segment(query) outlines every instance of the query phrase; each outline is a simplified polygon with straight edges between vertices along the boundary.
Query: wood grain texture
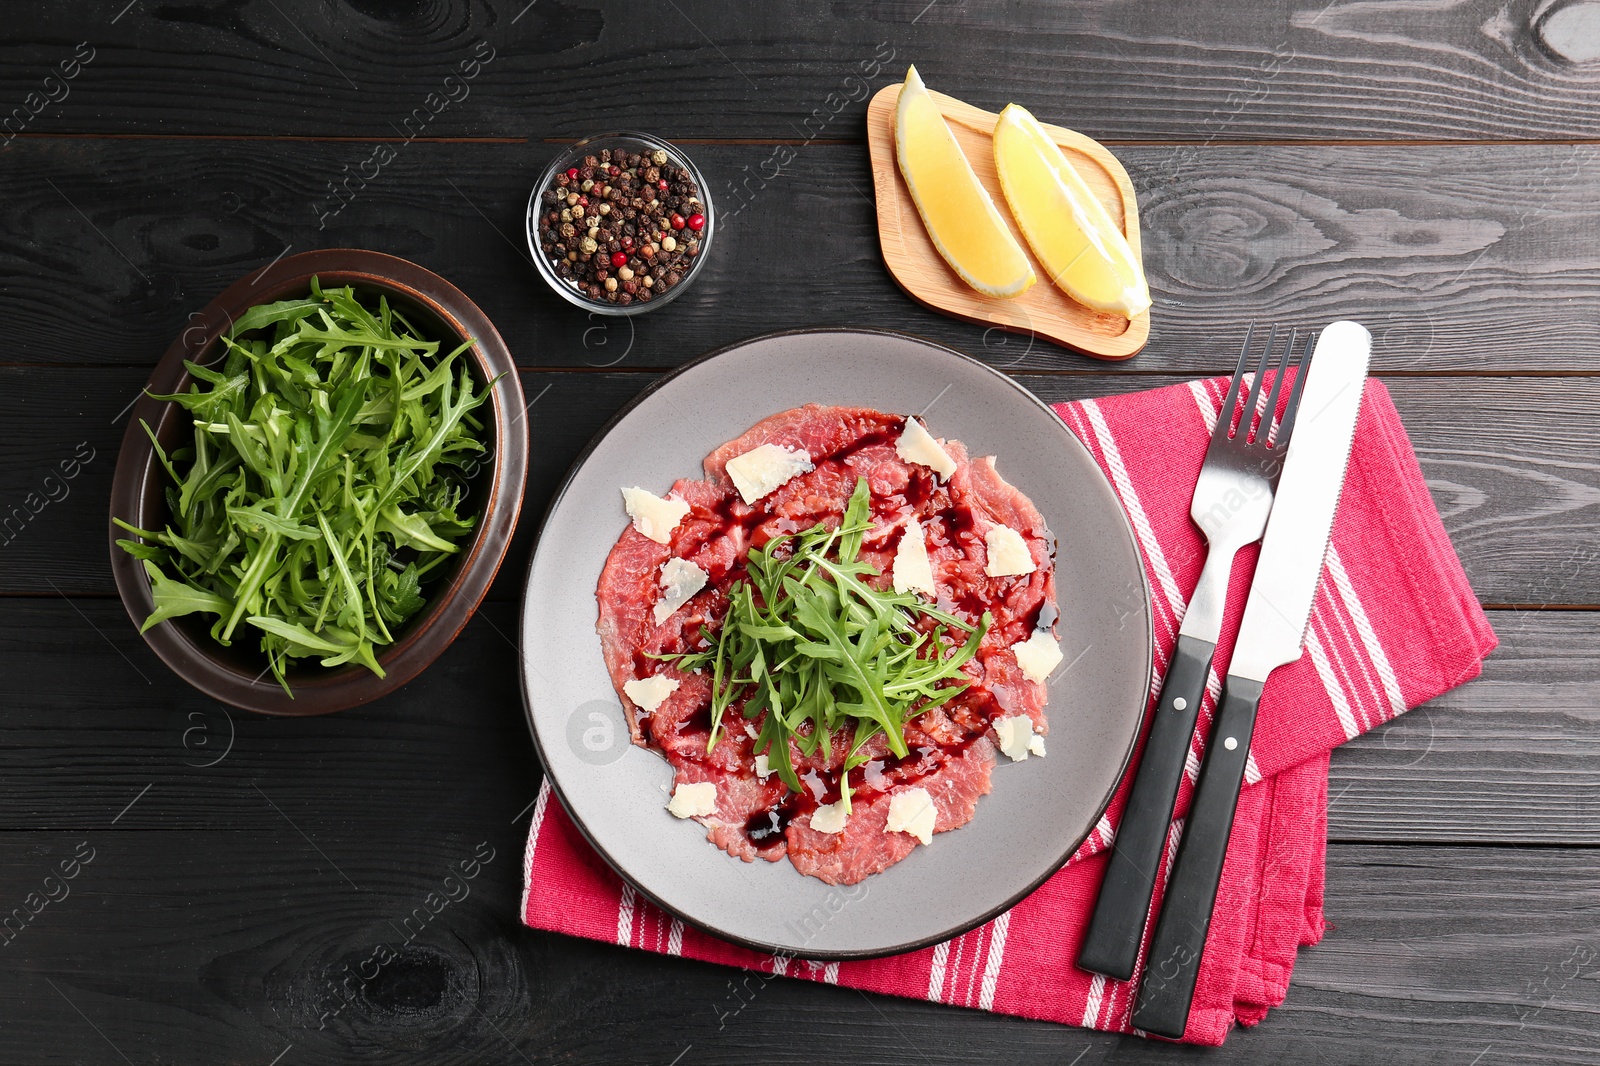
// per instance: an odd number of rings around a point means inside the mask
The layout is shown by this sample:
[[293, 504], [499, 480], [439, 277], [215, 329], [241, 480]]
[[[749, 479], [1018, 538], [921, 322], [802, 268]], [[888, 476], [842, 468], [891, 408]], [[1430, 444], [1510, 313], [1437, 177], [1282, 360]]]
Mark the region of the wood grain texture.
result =
[[[527, 258], [520, 228], [530, 186], [554, 149], [543, 145], [410, 144], [339, 209], [326, 185], [370, 158], [371, 144], [205, 141], [18, 141], [0, 155], [0, 287], [0, 363], [152, 364], [198, 309], [233, 280], [266, 266], [287, 248], [366, 247], [410, 258], [449, 278], [482, 305], [525, 366], [638, 368], [675, 366], [710, 348], [771, 329], [839, 324], [895, 328], [926, 335], [1017, 371], [1104, 373], [1103, 365], [1047, 343], [958, 322], [918, 306], [895, 287], [878, 254], [869, 160], [864, 147], [809, 144], [779, 170], [765, 145], [689, 146], [718, 200], [718, 243], [696, 288], [660, 310], [618, 323], [574, 309], [543, 288]], [[1600, 352], [1600, 146], [1524, 146], [1499, 148], [1117, 147], [1142, 206], [1144, 259], [1155, 302], [1153, 335], [1125, 372], [1222, 372], [1231, 368], [1249, 320], [1308, 326], [1351, 317], [1373, 328], [1377, 371], [1595, 372]]]
[[1068, 124], [1098, 138], [1207, 142], [1242, 139], [1526, 139], [1600, 135], [1600, 85], [1592, 78], [1582, 39], [1552, 16], [1565, 6], [1532, 0], [1418, 6], [1398, 1], [1186, 5], [1182, 0], [1159, 0], [1142, 5], [1025, 0], [1000, 6], [900, 0], [749, 5], [738, 0], [682, 0], [675, 8], [645, 15], [623, 0], [311, 0], [216, 5], [142, 2], [120, 15], [122, 3], [91, 14], [65, 5], [30, 5], [13, 9], [0, 47], [0, 98], [9, 112], [44, 90], [44, 80], [87, 39], [95, 57], [70, 84], [70, 95], [38, 110], [27, 129], [37, 132], [389, 136], [484, 43], [495, 50], [458, 103], [448, 103], [425, 124], [428, 136], [532, 136], [577, 138], [602, 126], [656, 130], [670, 137], [772, 138], [859, 137], [864, 102], [915, 61], [931, 83], [992, 111], [1012, 100], [1073, 119]]
[[[1476, 591], [1499, 604], [1599, 606], [1600, 84], [1592, 0], [1060, 3], [678, 1], [649, 9], [617, 0], [115, 0], [105, 5], [8, 5], [0, 54], [0, 674], [11, 684], [0, 731], [0, 916], [11, 914], [84, 841], [96, 851], [62, 898], [0, 945], [0, 1062], [467, 1063], [885, 1063], [1441, 1063], [1600, 1062], [1598, 610], [1493, 610], [1502, 643], [1480, 680], [1343, 747], [1333, 757], [1327, 941], [1301, 955], [1287, 1005], [1219, 1051], [1182, 1048], [784, 980], [737, 986], [735, 971], [519, 929], [519, 854], [538, 772], [521, 711], [515, 664], [516, 601], [539, 512], [585, 441], [660, 370], [768, 329], [837, 324], [905, 329], [972, 352], [1052, 401], [1113, 393], [1231, 369], [1246, 322], [1363, 321]], [[434, 668], [383, 702], [320, 721], [275, 721], [229, 712], [182, 685], [150, 655], [111, 593], [103, 528], [108, 479], [127, 403], [192, 310], [290, 249], [370, 247], [416, 260], [461, 285], [496, 321], [526, 372], [534, 450], [523, 528], [491, 601]], [[1050, 344], [937, 316], [900, 294], [878, 256], [865, 120], [869, 97], [913, 62], [937, 86], [990, 111], [1013, 101], [1112, 144], [1136, 189], [1156, 320], [1148, 346], [1116, 372]], [[520, 232], [530, 183], [561, 141], [622, 126], [680, 139], [708, 176], [722, 231], [707, 274], [682, 301], [627, 323], [584, 317], [538, 286]], [[481, 845], [494, 850], [464, 897], [423, 922], [416, 911]], [[382, 944], [396, 955], [369, 978], [346, 980]]]
[[[1589, 533], [1600, 510], [1600, 427], [1591, 414], [1600, 403], [1600, 379], [1396, 377], [1387, 381], [1473, 586], [1484, 602], [1507, 604], [1600, 604], [1600, 550]], [[146, 380], [142, 369], [0, 368], [0, 423], [9, 426], [16, 446], [0, 452], [0, 593], [112, 594], [104, 537], [109, 480], [121, 432], [121, 412]], [[529, 552], [546, 503], [583, 447], [614, 413], [655, 378], [655, 374], [600, 371], [523, 373], [532, 446], [523, 517], [491, 597], [518, 597]], [[1019, 375], [1020, 383], [1048, 402], [1116, 394], [1175, 382], [1179, 378], [1111, 374], [1091, 376]], [[80, 453], [91, 455], [71, 482], [59, 477], [59, 464]]]
[[[1491, 1047], [1497, 1063], [1600, 1062], [1594, 1041], [1600, 862], [1589, 851], [1334, 845], [1329, 855], [1330, 932], [1322, 945], [1302, 952], [1287, 1005], [1219, 1051], [1182, 1048], [796, 981], [751, 979], [725, 968], [527, 931], [511, 924], [518, 893], [517, 826], [486, 816], [481, 824], [442, 832], [374, 831], [361, 841], [322, 840], [322, 856], [289, 827], [184, 833], [83, 831], [0, 835], [0, 899], [21, 899], [82, 843], [94, 850], [62, 901], [50, 904], [9, 946], [0, 984], [8, 1022], [0, 1032], [0, 1056], [10, 1063], [217, 1061], [263, 1064], [284, 1053], [283, 1063], [672, 1063], [748, 1065], [757, 1047], [762, 1062], [922, 1064], [1120, 1062], [1373, 1063], [1421, 1051], [1414, 1061], [1468, 1063]], [[494, 855], [425, 923], [417, 911], [484, 844]]]
[[[145, 648], [116, 600], [42, 597], [0, 599], [0, 675], [12, 678], [15, 698], [0, 722], [0, 750], [6, 751], [0, 795], [0, 832], [102, 827], [150, 786], [116, 824], [118, 830], [212, 831], [278, 829], [287, 823], [268, 797], [315, 839], [344, 845], [374, 826], [418, 828], [445, 834], [478, 824], [502, 807], [508, 820], [533, 798], [538, 769], [524, 718], [517, 672], [515, 603], [489, 603], [436, 665], [390, 698], [316, 722], [277, 721], [227, 709], [185, 685]], [[1333, 759], [1329, 835], [1333, 841], [1596, 845], [1600, 843], [1600, 665], [1591, 653], [1600, 633], [1598, 612], [1494, 613], [1503, 646], [1486, 663], [1483, 678], [1338, 749]]]
[[1600, 845], [1600, 658], [1600, 616], [1589, 612], [1492, 611], [1491, 620], [1501, 645], [1485, 662], [1482, 677], [1335, 750], [1330, 777], [1329, 833], [1334, 840], [1470, 842], [1518, 840], [1556, 845]]
[[[999, 327], [1031, 339], [1050, 341], [1097, 358], [1120, 360], [1134, 356], [1149, 338], [1150, 316], [1148, 310], [1132, 318], [1096, 312], [1072, 300], [1055, 286], [1009, 211], [994, 159], [993, 133], [998, 116], [937, 92], [929, 93], [976, 174], [1032, 264], [1037, 281], [1023, 293], [1010, 299], [989, 298], [971, 288], [942, 260], [925, 227], [897, 162], [895, 118], [901, 87], [894, 84], [879, 91], [871, 102], [867, 119], [879, 242], [887, 270], [905, 292], [923, 305], [983, 327]], [[1121, 163], [1107, 148], [1075, 131], [1048, 124], [1043, 126], [1128, 240], [1136, 261], [1142, 261], [1138, 208], [1132, 183]]]
[[434, 666], [393, 695], [311, 726], [228, 708], [185, 684], [145, 647], [116, 600], [0, 599], [0, 661], [9, 676], [30, 679], [26, 706], [0, 723], [6, 787], [0, 794], [0, 829], [52, 830], [67, 827], [164, 830], [178, 832], [291, 829], [291, 821], [331, 852], [359, 847], [366, 828], [386, 824], [408, 833], [441, 835], [493, 821], [508, 825], [536, 796], [539, 771], [522, 705], [515, 637], [519, 620], [513, 603], [489, 604]]

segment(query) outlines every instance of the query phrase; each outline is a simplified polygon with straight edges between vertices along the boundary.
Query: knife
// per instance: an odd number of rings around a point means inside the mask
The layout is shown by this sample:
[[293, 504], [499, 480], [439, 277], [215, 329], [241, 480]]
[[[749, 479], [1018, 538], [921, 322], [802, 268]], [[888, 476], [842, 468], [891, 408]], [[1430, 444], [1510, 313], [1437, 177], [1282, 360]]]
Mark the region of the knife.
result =
[[1369, 362], [1371, 337], [1357, 322], [1341, 321], [1328, 326], [1319, 337], [1309, 368], [1299, 417], [1287, 454], [1200, 774], [1163, 901], [1132, 1020], [1137, 1029], [1178, 1040], [1184, 1035], [1245, 770], [1259, 699], [1272, 669], [1299, 660], [1341, 492]]
[[[1271, 327], [1237, 432], [1232, 431], [1233, 415], [1250, 357], [1252, 326], [1214, 428], [1192, 495], [1191, 518], [1205, 533], [1208, 554], [1182, 621], [1115, 836], [1090, 921], [1078, 948], [1078, 967], [1127, 982], [1136, 969], [1144, 942], [1156, 881], [1163, 864], [1176, 800], [1184, 776], [1224, 617], [1227, 594], [1238, 552], [1263, 536], [1302, 394], [1313, 346], [1308, 336], [1301, 358], [1293, 357], [1299, 331], [1292, 331], [1281, 361], [1274, 360], [1278, 328]], [[1274, 364], [1274, 380], [1254, 442], [1250, 440], [1250, 427], [1270, 359]], [[1295, 383], [1280, 421], [1276, 414], [1281, 385], [1289, 365], [1296, 367]], [[1270, 451], [1266, 440], [1275, 434], [1275, 445]]]

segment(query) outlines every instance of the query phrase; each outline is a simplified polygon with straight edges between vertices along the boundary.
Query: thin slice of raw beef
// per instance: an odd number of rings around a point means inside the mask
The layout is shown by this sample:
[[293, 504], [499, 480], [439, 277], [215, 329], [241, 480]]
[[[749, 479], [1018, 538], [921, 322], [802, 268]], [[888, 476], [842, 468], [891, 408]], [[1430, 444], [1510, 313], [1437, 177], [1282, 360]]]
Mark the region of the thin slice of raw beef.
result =
[[[889, 803], [898, 791], [926, 788], [936, 804], [936, 833], [958, 828], [971, 819], [997, 757], [993, 721], [1026, 713], [1039, 734], [1047, 732], [1045, 685], [1024, 678], [1011, 647], [1054, 622], [1054, 539], [1031, 500], [1001, 477], [991, 456], [972, 460], [959, 440], [941, 443], [958, 467], [948, 481], [899, 455], [896, 445], [907, 419], [871, 409], [806, 405], [763, 420], [706, 457], [704, 481], [681, 480], [669, 492], [691, 506], [665, 546], [625, 528], [606, 562], [597, 590], [598, 629], [608, 671], [627, 712], [634, 743], [659, 750], [676, 769], [676, 784], [711, 782], [716, 786], [716, 810], [701, 819], [713, 843], [743, 860], [789, 858], [801, 872], [834, 884], [852, 884], [912, 854], [917, 840], [905, 832], [886, 832]], [[968, 687], [947, 703], [913, 718], [906, 728], [907, 757], [895, 758], [880, 733], [861, 751], [867, 762], [849, 773], [853, 810], [841, 833], [820, 832], [810, 822], [818, 807], [839, 800], [848, 741], [843, 733], [808, 758], [791, 742], [790, 759], [806, 788], [791, 794], [776, 775], [757, 776], [754, 738], [760, 721], [746, 723], [738, 706], [729, 709], [713, 745], [709, 678], [673, 666], [674, 657], [711, 647], [750, 550], [818, 523], [838, 523], [859, 478], [867, 479], [874, 526], [864, 537], [860, 557], [880, 571], [869, 583], [889, 588], [896, 551], [913, 520], [921, 525], [935, 581], [935, 605], [974, 626], [987, 611], [992, 621], [976, 656], [964, 669]], [[814, 466], [752, 504], [743, 502], [726, 471], [728, 461], [766, 443], [805, 452]], [[708, 577], [706, 586], [658, 624], [654, 616], [663, 565], [675, 557], [696, 564]], [[989, 577], [986, 573], [988, 531], [1002, 523], [1020, 533], [1037, 568], [1026, 576]], [[676, 679], [680, 686], [648, 715], [625, 696], [625, 683], [654, 675]]]

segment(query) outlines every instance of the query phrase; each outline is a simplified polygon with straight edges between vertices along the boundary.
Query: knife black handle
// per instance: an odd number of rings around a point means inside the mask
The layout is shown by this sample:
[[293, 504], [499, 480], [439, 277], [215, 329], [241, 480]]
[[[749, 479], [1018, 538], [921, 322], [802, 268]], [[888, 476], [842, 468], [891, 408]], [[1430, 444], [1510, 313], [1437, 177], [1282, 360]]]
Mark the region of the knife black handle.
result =
[[1227, 677], [1222, 700], [1212, 731], [1172, 872], [1167, 884], [1133, 1018], [1135, 1028], [1177, 1040], [1184, 1034], [1230, 837], [1263, 684], [1252, 679]]
[[1108, 866], [1078, 959], [1078, 966], [1122, 981], [1131, 978], [1142, 943], [1155, 879], [1163, 857], [1168, 830], [1216, 644], [1180, 634], [1134, 781], [1115, 837]]

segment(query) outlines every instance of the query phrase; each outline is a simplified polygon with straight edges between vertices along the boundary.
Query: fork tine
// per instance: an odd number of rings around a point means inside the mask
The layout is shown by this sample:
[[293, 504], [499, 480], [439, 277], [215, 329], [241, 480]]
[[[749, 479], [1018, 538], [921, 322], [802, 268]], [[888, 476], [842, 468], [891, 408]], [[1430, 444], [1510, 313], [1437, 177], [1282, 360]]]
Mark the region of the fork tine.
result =
[[1262, 415], [1261, 430], [1257, 432], [1258, 442], [1269, 445], [1274, 443], [1272, 429], [1277, 416], [1277, 408], [1283, 379], [1288, 365], [1292, 357], [1298, 333], [1298, 328], [1292, 330], [1281, 358], [1274, 358], [1274, 381]]
[[1285, 408], [1283, 418], [1278, 430], [1276, 447], [1287, 448], [1292, 433], [1301, 399], [1314, 344], [1317, 337], [1316, 331], [1311, 331], [1308, 335], [1303, 352], [1295, 364], [1296, 376], [1295, 382]]
[[[1257, 365], [1248, 398], [1243, 408], [1238, 430], [1239, 440], [1248, 441], [1254, 421], [1257, 404], [1260, 397], [1263, 379], [1272, 351], [1275, 347], [1276, 327], [1275, 323], [1270, 326], [1268, 339]], [[1263, 426], [1270, 424], [1264, 421]]]
[[1232, 435], [1234, 408], [1237, 401], [1243, 375], [1247, 364], [1253, 334], [1254, 320], [1247, 326], [1247, 334], [1230, 385], [1213, 430], [1213, 438], [1226, 439]]

